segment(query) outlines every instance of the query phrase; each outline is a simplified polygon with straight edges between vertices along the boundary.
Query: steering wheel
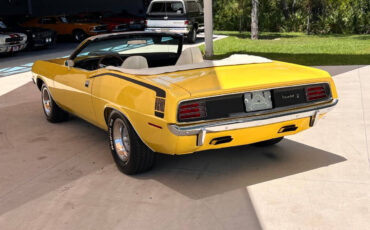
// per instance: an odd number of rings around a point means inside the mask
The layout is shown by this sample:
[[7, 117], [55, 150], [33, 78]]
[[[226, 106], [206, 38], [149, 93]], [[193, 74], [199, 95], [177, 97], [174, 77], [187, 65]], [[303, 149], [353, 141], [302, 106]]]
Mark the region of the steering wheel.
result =
[[123, 59], [121, 57], [118, 53], [109, 53], [111, 54], [107, 54], [101, 57], [98, 62], [98, 67], [100, 68], [104, 68], [107, 66], [101, 63], [107, 58], [114, 58], [119, 59], [123, 64]]

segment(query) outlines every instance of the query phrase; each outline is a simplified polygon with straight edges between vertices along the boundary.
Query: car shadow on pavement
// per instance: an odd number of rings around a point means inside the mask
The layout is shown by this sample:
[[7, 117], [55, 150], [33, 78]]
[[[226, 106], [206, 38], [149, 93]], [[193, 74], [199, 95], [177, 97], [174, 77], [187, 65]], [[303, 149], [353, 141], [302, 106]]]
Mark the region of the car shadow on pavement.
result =
[[192, 155], [176, 156], [158, 155], [156, 168], [152, 171], [141, 175], [136, 176], [136, 178], [143, 179], [153, 179], [192, 199], [201, 199], [256, 184], [297, 174], [346, 161], [346, 159], [335, 154], [296, 142], [288, 139], [275, 146], [263, 148], [259, 148], [251, 146], [246, 146], [201, 152]]

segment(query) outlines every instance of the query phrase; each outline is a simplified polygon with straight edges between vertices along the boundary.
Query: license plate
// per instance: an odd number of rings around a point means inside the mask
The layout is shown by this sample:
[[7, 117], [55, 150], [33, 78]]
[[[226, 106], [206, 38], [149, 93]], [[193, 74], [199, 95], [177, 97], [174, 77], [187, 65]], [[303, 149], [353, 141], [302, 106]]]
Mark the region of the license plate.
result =
[[161, 29], [161, 32], [169, 32], [169, 29]]
[[14, 52], [19, 50], [18, 46], [13, 46], [12, 48], [12, 52], [13, 50]]
[[284, 89], [274, 90], [273, 92], [275, 104], [276, 107], [284, 107], [293, 105], [302, 104], [306, 102], [305, 89], [303, 88], [292, 88], [288, 89]]
[[271, 90], [267, 90], [265, 91], [249, 92], [244, 94], [244, 100], [247, 113], [248, 112], [253, 112], [271, 109], [273, 108], [271, 94]]

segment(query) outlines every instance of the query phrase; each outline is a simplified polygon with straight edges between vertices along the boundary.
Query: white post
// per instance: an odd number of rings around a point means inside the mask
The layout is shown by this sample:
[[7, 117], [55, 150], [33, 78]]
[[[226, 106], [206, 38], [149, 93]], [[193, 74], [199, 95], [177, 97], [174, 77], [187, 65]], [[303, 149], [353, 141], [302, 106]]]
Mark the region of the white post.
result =
[[213, 48], [213, 15], [212, 4], [212, 0], [204, 0], [204, 11], [205, 31], [205, 41], [206, 53], [205, 51], [206, 58], [208, 58], [212, 57], [214, 53]]

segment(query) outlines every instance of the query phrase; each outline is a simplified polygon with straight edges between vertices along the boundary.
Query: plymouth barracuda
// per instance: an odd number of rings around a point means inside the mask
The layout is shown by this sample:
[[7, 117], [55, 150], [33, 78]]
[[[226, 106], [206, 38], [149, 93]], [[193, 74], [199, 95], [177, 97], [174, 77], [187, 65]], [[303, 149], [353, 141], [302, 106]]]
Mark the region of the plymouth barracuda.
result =
[[32, 69], [34, 82], [41, 91], [43, 109], [47, 119], [51, 122], [59, 122], [68, 120], [69, 114], [73, 114], [103, 129], [108, 131], [110, 148], [114, 159], [119, 169], [126, 174], [135, 174], [151, 169], [154, 165], [156, 153], [179, 155], [207, 150], [254, 144], [261, 146], [277, 144], [286, 136], [296, 134], [316, 125], [321, 118], [338, 103], [336, 88], [330, 75], [324, 71], [307, 67], [275, 61], [260, 57], [247, 55], [233, 55], [226, 59], [215, 61], [204, 60], [201, 51], [196, 47], [183, 50], [183, 36], [178, 34], [145, 32], [133, 32], [94, 36], [84, 41], [69, 57], [44, 61], [36, 61]]

